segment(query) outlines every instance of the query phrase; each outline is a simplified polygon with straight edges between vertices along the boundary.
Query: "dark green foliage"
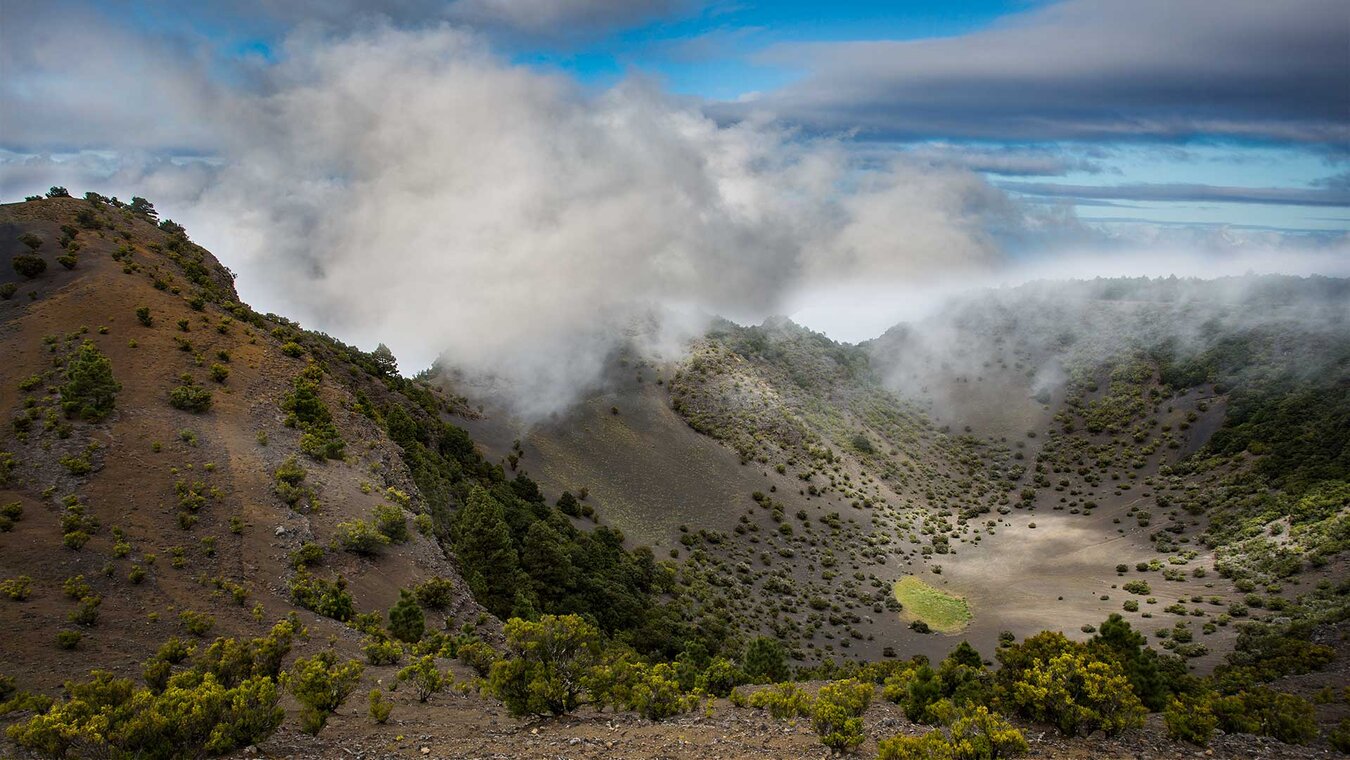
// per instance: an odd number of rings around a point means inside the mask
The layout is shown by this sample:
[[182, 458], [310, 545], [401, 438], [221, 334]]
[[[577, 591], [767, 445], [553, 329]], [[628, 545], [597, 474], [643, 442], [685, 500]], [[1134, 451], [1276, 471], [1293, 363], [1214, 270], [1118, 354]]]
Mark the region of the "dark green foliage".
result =
[[1259, 687], [1228, 696], [1218, 697], [1212, 701], [1211, 707], [1221, 729], [1230, 733], [1251, 733], [1271, 736], [1283, 742], [1297, 744], [1306, 744], [1317, 736], [1317, 727], [1312, 704], [1296, 696]]
[[414, 591], [417, 602], [422, 608], [432, 610], [439, 610], [447, 608], [454, 599], [454, 583], [448, 579], [436, 577], [419, 584]]
[[508, 655], [491, 666], [487, 687], [514, 715], [562, 715], [576, 709], [583, 691], [583, 678], [597, 661], [600, 653], [600, 631], [576, 615], [560, 616], [544, 615], [537, 623], [513, 618], [504, 625]]
[[1202, 693], [1197, 695], [1184, 694], [1172, 699], [1164, 712], [1164, 720], [1169, 737], [1201, 746], [1207, 746], [1217, 725], [1217, 719], [1210, 706], [1210, 695]]
[[406, 517], [402, 510], [395, 506], [381, 504], [375, 508], [373, 517], [375, 528], [393, 543], [398, 544], [404, 543], [410, 539]]
[[78, 259], [72, 255], [67, 254], [56, 257], [56, 260], [65, 270], [72, 270], [78, 265]]
[[751, 680], [759, 682], [777, 682], [787, 678], [788, 672], [786, 653], [781, 643], [775, 639], [760, 636], [747, 644], [742, 659], [742, 666], [746, 674]]
[[400, 590], [400, 600], [389, 610], [389, 631], [395, 638], [408, 643], [415, 643], [421, 640], [425, 631], [425, 619], [423, 613], [414, 596], [406, 590]]
[[358, 661], [352, 659], [342, 664], [331, 650], [325, 650], [309, 658], [298, 659], [288, 673], [286, 681], [288, 688], [301, 704], [301, 730], [316, 736], [322, 729], [328, 718], [357, 687], [365, 667]]
[[143, 326], [150, 327], [153, 323], [153, 319], [149, 308], [145, 306], [141, 306], [136, 309], [136, 315], [138, 320]]
[[47, 267], [46, 261], [40, 256], [29, 254], [20, 254], [12, 258], [12, 266], [15, 272], [26, 278], [31, 279], [35, 278], [45, 271]]
[[30, 232], [19, 236], [18, 241], [22, 243], [30, 249], [35, 252], [41, 247], [43, 243], [42, 239]]
[[95, 422], [103, 420], [114, 410], [116, 394], [121, 390], [121, 386], [112, 375], [111, 363], [107, 356], [100, 352], [93, 342], [85, 340], [67, 366], [67, 382], [60, 387], [62, 406], [67, 415]]
[[351, 620], [355, 613], [353, 599], [346, 589], [347, 583], [344, 577], [340, 576], [333, 582], [317, 578], [302, 570], [290, 581], [290, 595], [294, 603], [317, 614], [344, 622]]
[[160, 691], [135, 687], [130, 680], [118, 679], [106, 671], [94, 671], [88, 683], [66, 683], [67, 700], [53, 705], [50, 710], [11, 727], [7, 734], [20, 745], [45, 756], [130, 757], [163, 760], [227, 754], [266, 739], [280, 724], [285, 714], [278, 706], [279, 695], [274, 679], [267, 677], [252, 678], [227, 688], [216, 679], [193, 670], [168, 679]]
[[288, 413], [286, 425], [297, 427], [303, 432], [300, 442], [300, 449], [316, 459], [342, 459], [346, 445], [334, 424], [331, 413], [320, 396], [319, 389], [323, 371], [318, 364], [311, 362], [293, 381], [293, 390], [283, 397], [281, 408]]
[[207, 388], [194, 384], [183, 384], [172, 389], [169, 396], [171, 406], [178, 409], [194, 413], [202, 413], [209, 410], [213, 402], [213, 393]]
[[1163, 710], [1180, 687], [1186, 676], [1186, 665], [1176, 656], [1161, 655], [1147, 646], [1143, 635], [1133, 630], [1129, 623], [1118, 614], [1113, 613], [1101, 625], [1090, 643], [1120, 663], [1135, 693], [1148, 709], [1155, 712]]

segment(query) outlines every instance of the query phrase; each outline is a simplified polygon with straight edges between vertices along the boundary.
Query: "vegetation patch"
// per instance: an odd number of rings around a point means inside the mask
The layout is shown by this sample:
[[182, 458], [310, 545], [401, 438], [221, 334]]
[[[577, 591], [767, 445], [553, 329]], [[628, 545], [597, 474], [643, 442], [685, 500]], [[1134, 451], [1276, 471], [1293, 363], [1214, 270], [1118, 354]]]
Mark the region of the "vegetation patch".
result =
[[933, 587], [914, 576], [906, 576], [895, 583], [893, 589], [894, 596], [903, 606], [902, 614], [906, 619], [921, 621], [934, 630], [944, 633], [960, 632], [970, 621], [972, 616], [964, 598], [951, 595]]

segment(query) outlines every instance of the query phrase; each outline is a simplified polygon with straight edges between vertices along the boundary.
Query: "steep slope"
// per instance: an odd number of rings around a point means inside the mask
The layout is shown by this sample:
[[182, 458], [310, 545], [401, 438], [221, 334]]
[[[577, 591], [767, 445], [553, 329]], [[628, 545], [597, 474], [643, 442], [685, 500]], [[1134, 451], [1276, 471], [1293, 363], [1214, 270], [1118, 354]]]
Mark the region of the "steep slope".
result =
[[[90, 664], [141, 660], [179, 626], [179, 613], [188, 610], [215, 616], [215, 633], [254, 635], [294, 608], [288, 585], [297, 575], [289, 556], [307, 542], [329, 548], [344, 522], [369, 519], [378, 505], [393, 505], [409, 521], [425, 507], [399, 449], [381, 427], [358, 412], [355, 388], [394, 397], [375, 380], [335, 379], [346, 371], [330, 346], [307, 338], [281, 320], [262, 318], [238, 304], [229, 273], [202, 249], [126, 210], [65, 197], [0, 208], [0, 259], [21, 253], [20, 234], [32, 234], [43, 242], [37, 252], [52, 263], [43, 275], [21, 282], [18, 294], [0, 303], [0, 354], [6, 358], [0, 390], [0, 413], [7, 422], [0, 448], [12, 457], [0, 495], [0, 503], [21, 505], [22, 515], [0, 539], [0, 577], [30, 576], [34, 591], [24, 604], [0, 604], [0, 635], [7, 643], [7, 671], [32, 686], [48, 688], [87, 670]], [[317, 577], [344, 577], [359, 610], [383, 610], [398, 598], [398, 589], [437, 575], [454, 580], [459, 595], [448, 612], [458, 620], [475, 620], [480, 610], [433, 537], [412, 530], [407, 542], [370, 559], [342, 550], [325, 552]], [[119, 390], [107, 418], [95, 422], [68, 416], [61, 408], [68, 371], [86, 343], [108, 358]], [[314, 401], [332, 416], [332, 431], [345, 445], [339, 457], [317, 459], [301, 452], [303, 431], [287, 422], [286, 399], [313, 361], [321, 364]], [[96, 626], [72, 626], [66, 618], [80, 604], [61, 592], [66, 579], [78, 574], [100, 600]], [[306, 494], [290, 507], [276, 491], [275, 472], [293, 457], [303, 471]], [[184, 388], [211, 405], [201, 413], [173, 407], [173, 394]], [[75, 654], [55, 652], [57, 632], [64, 629], [84, 631]], [[69, 271], [52, 262], [64, 237], [77, 262]], [[336, 622], [306, 615], [321, 630], [351, 636]], [[85, 544], [68, 536], [87, 533]]]

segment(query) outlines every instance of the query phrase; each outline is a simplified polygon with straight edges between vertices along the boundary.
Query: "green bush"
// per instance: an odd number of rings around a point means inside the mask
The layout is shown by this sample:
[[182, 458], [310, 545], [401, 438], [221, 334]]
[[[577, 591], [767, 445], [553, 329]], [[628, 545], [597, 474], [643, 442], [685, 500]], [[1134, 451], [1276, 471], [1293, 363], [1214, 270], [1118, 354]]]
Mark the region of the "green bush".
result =
[[350, 593], [346, 591], [347, 583], [344, 577], [339, 576], [335, 583], [314, 577], [307, 572], [301, 571], [290, 581], [290, 595], [294, 603], [317, 614], [343, 622], [351, 620], [354, 615], [354, 602]]
[[414, 592], [418, 605], [425, 609], [432, 610], [441, 610], [447, 608], [453, 600], [455, 585], [451, 580], [437, 576], [417, 585]]
[[1208, 746], [1217, 725], [1217, 719], [1210, 706], [1210, 697], [1205, 694], [1194, 695], [1182, 694], [1172, 699], [1164, 712], [1164, 720], [1169, 736], [1174, 739], [1188, 742], [1203, 747]]
[[774, 638], [760, 637], [750, 641], [747, 645], [742, 658], [742, 666], [746, 674], [752, 681], [762, 683], [767, 682], [771, 683], [785, 680], [788, 675], [786, 652], [781, 642]]
[[874, 689], [872, 684], [859, 682], [853, 678], [827, 684], [820, 689], [811, 712], [813, 726], [823, 744], [834, 752], [851, 751], [864, 741], [861, 716], [870, 702]]
[[275, 682], [269, 677], [252, 678], [227, 689], [212, 676], [190, 672], [173, 677], [161, 693], [135, 687], [132, 682], [103, 671], [94, 671], [87, 683], [66, 683], [67, 700], [7, 731], [9, 737], [19, 745], [45, 756], [173, 758], [228, 754], [237, 749], [259, 743], [271, 735], [284, 719]]
[[1317, 736], [1317, 728], [1313, 705], [1302, 698], [1263, 687], [1257, 687], [1234, 695], [1219, 697], [1212, 701], [1211, 708], [1221, 729], [1228, 733], [1247, 733], [1271, 736], [1285, 743], [1306, 744]]
[[583, 677], [599, 656], [600, 632], [579, 616], [571, 615], [558, 616], [544, 615], [536, 623], [514, 617], [504, 625], [508, 655], [492, 664], [488, 678], [488, 690], [515, 715], [561, 715], [571, 712], [579, 703]]
[[472, 669], [479, 677], [486, 677], [490, 673], [492, 665], [499, 659], [498, 652], [485, 642], [475, 640], [460, 644], [456, 655], [461, 662]]
[[383, 691], [379, 688], [374, 688], [369, 693], [369, 702], [371, 718], [378, 724], [382, 724], [386, 723], [392, 713], [393, 703], [384, 698]]
[[6, 300], [10, 300], [17, 291], [18, 287], [17, 283], [11, 282], [0, 284], [0, 299]]
[[428, 655], [419, 658], [409, 665], [398, 672], [396, 681], [401, 684], [406, 682], [413, 684], [420, 702], [427, 702], [431, 696], [444, 690], [453, 684], [454, 679], [452, 674], [438, 670], [433, 656]]
[[796, 683], [784, 682], [755, 692], [749, 696], [747, 703], [750, 707], [767, 709], [772, 716], [780, 720], [811, 715], [815, 700]]
[[746, 682], [746, 675], [734, 662], [722, 657], [717, 657], [712, 659], [696, 680], [696, 687], [711, 695], [719, 697], [727, 697], [736, 686]]
[[16, 577], [6, 579], [0, 582], [0, 593], [2, 593], [10, 599], [16, 601], [25, 601], [31, 596], [33, 585], [33, 579], [25, 575], [21, 575]]
[[402, 658], [404, 652], [403, 648], [398, 642], [380, 637], [371, 636], [363, 642], [362, 650], [370, 664], [376, 666], [390, 665], [398, 663]]
[[45, 260], [40, 256], [29, 254], [20, 254], [12, 258], [12, 266], [15, 272], [26, 278], [31, 279], [35, 278], [45, 272], [47, 265]]
[[363, 520], [354, 520], [339, 523], [336, 527], [336, 540], [341, 548], [352, 553], [368, 557], [377, 555], [379, 550], [390, 542], [388, 537], [376, 530], [374, 526]]
[[402, 544], [409, 540], [409, 534], [406, 517], [402, 510], [395, 506], [381, 504], [376, 506], [374, 510], [373, 519], [376, 529], [385, 536], [394, 544]]
[[1344, 754], [1350, 754], [1350, 718], [1343, 718], [1336, 726], [1328, 732], [1328, 740], [1332, 747]]
[[286, 675], [286, 686], [301, 704], [301, 730], [316, 736], [326, 724], [329, 717], [341, 705], [357, 686], [364, 671], [363, 665], [354, 659], [341, 664], [333, 651], [325, 650], [309, 658], [298, 659]]
[[83, 635], [79, 630], [62, 630], [57, 633], [56, 640], [57, 645], [60, 649], [69, 650], [76, 648], [81, 640]]
[[110, 360], [97, 347], [92, 341], [85, 340], [67, 366], [67, 381], [60, 389], [62, 407], [68, 416], [77, 417], [93, 422], [101, 421], [115, 409], [115, 397], [122, 387], [112, 375]]
[[400, 600], [389, 610], [389, 631], [395, 638], [408, 643], [415, 643], [423, 637], [425, 630], [425, 621], [423, 613], [414, 596], [406, 590], [400, 590]]
[[1126, 729], [1142, 724], [1145, 710], [1120, 667], [1114, 662], [1093, 659], [1084, 653], [1066, 652], [1049, 660], [1035, 663], [1012, 687], [1012, 703], [1029, 718], [1055, 724], [1065, 736], [1071, 736], [1101, 730], [1109, 736], [1117, 735]]
[[69, 254], [64, 254], [57, 257], [56, 260], [61, 266], [67, 270], [72, 270], [77, 266], [78, 260], [76, 256]]
[[625, 706], [649, 720], [659, 721], [690, 710], [697, 702], [696, 698], [685, 694], [680, 686], [673, 666], [667, 663], [660, 663], [650, 666], [638, 664], [635, 680], [628, 695]]
[[201, 637], [206, 635], [215, 625], [215, 618], [210, 615], [190, 610], [184, 610], [179, 616], [181, 625], [186, 632], [194, 636]]
[[139, 306], [135, 312], [138, 320], [143, 326], [148, 327], [152, 326], [153, 323], [153, 319], [149, 308], [145, 306]]
[[186, 384], [175, 387], [170, 393], [170, 403], [174, 408], [195, 413], [200, 413], [208, 411], [212, 405], [212, 392], [207, 388], [194, 384]]

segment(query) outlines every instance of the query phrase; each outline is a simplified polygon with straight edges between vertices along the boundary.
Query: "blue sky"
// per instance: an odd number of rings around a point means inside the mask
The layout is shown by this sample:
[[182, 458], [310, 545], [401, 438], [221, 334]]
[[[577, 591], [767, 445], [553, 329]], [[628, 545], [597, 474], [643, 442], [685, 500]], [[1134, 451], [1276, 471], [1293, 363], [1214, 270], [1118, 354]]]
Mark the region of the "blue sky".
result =
[[[855, 1], [834, 3], [740, 0], [383, 0], [342, 3], [250, 1], [184, 4], [147, 0], [105, 3], [14, 1], [4, 5], [9, 28], [19, 30], [27, 18], [93, 16], [133, 41], [144, 37], [185, 58], [218, 85], [247, 88], [256, 71], [285, 59], [286, 40], [301, 31], [340, 34], [360, 20], [382, 19], [404, 28], [449, 23], [482, 33], [497, 54], [520, 66], [560, 74], [598, 92], [631, 78], [647, 79], [673, 95], [696, 99], [726, 123], [761, 106], [803, 134], [843, 135], [870, 150], [917, 151], [984, 172], [997, 186], [1031, 204], [1073, 204], [1083, 220], [1241, 226], [1329, 234], [1350, 228], [1346, 186], [1350, 105], [1350, 13], [1344, 5], [1313, 0], [1275, 4], [1084, 0]], [[77, 137], [60, 146], [26, 138], [22, 120], [43, 87], [57, 92], [80, 79], [82, 72], [38, 71], [15, 30], [6, 62], [8, 117], [0, 117], [0, 148], [21, 154], [117, 149]], [[1176, 191], [1163, 199], [1120, 198], [1111, 188], [1123, 185], [1298, 189], [1327, 196], [1311, 205], [1224, 199]], [[958, 153], [1063, 156], [1070, 165], [1036, 174], [1024, 166], [984, 166]], [[170, 137], [160, 152], [211, 154], [188, 137]], [[1211, 62], [1236, 72], [1225, 81], [1204, 68]], [[1065, 61], [1090, 73], [1076, 79], [1065, 73]], [[1245, 64], [1256, 58], [1266, 71], [1243, 75]], [[943, 101], [929, 97], [925, 89], [954, 92]], [[1134, 48], [1135, 58], [1098, 53]], [[999, 60], [983, 70], [977, 61], [986, 54]], [[1160, 37], [1153, 51], [1136, 38]], [[1136, 120], [1155, 127], [1115, 129]], [[1024, 104], [1015, 103], [1021, 91], [1032, 93]], [[1269, 44], [1257, 39], [1268, 28]]]
[[841, 340], [867, 339], [951, 289], [1055, 277], [1236, 274], [1248, 271], [1350, 275], [1350, 6], [1341, 0], [1002, 0], [813, 3], [782, 0], [3, 0], [0, 4], [0, 200], [15, 201], [53, 185], [149, 199], [236, 272], [242, 298], [362, 346], [389, 343], [409, 367], [440, 357], [530, 382], [587, 370], [615, 344], [614, 328], [658, 312], [717, 314], [747, 322], [787, 313]]

